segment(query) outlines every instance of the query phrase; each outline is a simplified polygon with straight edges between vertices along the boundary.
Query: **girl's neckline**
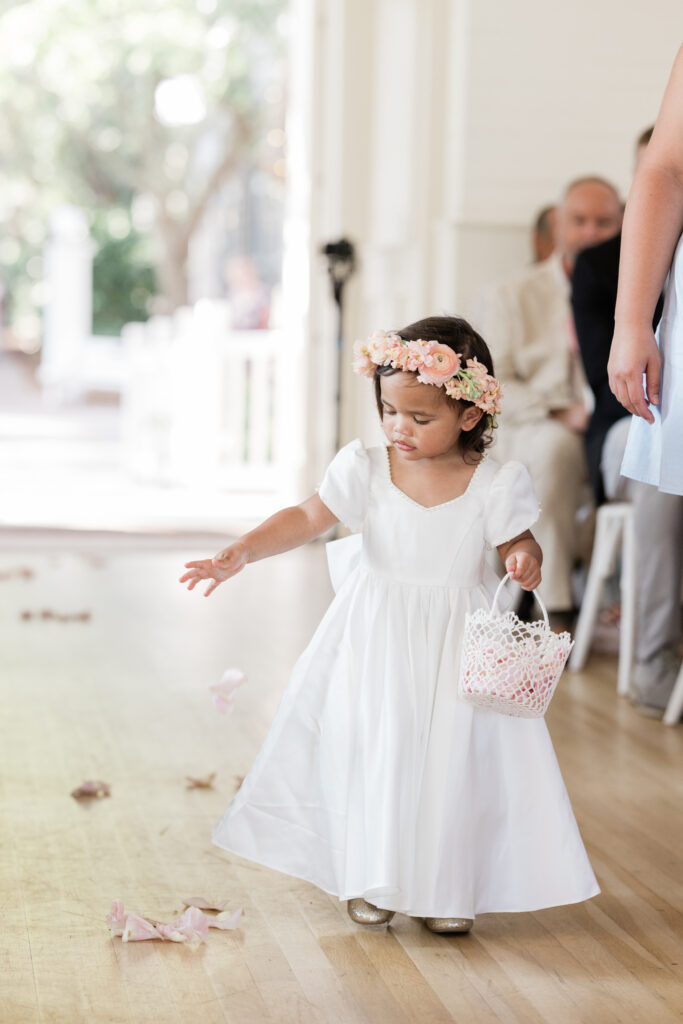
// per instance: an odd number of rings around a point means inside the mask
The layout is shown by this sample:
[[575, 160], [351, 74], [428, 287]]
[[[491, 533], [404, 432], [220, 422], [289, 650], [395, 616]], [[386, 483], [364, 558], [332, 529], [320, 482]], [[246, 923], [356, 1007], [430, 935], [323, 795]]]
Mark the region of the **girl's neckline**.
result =
[[385, 454], [385, 462], [387, 473], [388, 482], [391, 488], [397, 492], [403, 499], [412, 505], [424, 511], [431, 511], [441, 509], [461, 500], [468, 494], [479, 472], [487, 457], [487, 453], [484, 454], [478, 463], [464, 491], [460, 494], [451, 499], [429, 506], [424, 505], [417, 501], [411, 497], [394, 483], [391, 471], [390, 446], [383, 446]]

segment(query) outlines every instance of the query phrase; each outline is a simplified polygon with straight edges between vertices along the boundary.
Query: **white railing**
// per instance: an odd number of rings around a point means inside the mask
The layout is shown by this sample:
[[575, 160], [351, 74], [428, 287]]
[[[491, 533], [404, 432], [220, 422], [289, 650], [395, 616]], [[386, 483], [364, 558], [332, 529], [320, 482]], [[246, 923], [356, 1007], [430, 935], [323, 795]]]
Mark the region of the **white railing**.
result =
[[283, 436], [282, 390], [284, 349], [282, 334], [277, 330], [232, 331], [229, 326], [229, 312], [226, 304], [203, 300], [194, 307], [180, 309], [171, 317], [154, 317], [145, 323], [129, 323], [122, 333], [125, 369], [122, 399], [122, 436], [125, 468], [138, 480], [155, 484], [200, 485], [212, 490], [253, 491], [277, 491], [281, 486], [284, 468], [278, 439]]

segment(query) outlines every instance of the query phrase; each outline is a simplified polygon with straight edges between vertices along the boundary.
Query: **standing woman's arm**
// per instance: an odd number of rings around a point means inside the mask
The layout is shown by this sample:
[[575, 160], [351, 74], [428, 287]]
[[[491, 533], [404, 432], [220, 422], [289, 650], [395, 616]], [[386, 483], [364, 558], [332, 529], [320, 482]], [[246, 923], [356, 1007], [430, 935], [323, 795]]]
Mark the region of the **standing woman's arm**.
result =
[[[636, 173], [624, 216], [614, 334], [608, 368], [611, 389], [623, 406], [651, 423], [655, 421], [647, 403], [659, 404], [661, 365], [652, 327], [655, 306], [664, 284], [676, 245], [683, 229], [683, 45], [677, 55], [652, 136]], [[642, 373], [646, 373], [647, 401], [643, 392]]]

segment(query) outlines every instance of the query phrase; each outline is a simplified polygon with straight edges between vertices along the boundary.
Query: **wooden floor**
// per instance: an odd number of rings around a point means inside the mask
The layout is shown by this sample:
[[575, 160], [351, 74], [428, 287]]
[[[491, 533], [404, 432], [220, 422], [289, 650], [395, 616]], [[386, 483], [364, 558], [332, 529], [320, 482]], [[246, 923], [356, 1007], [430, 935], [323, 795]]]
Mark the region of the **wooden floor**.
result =
[[[0, 552], [0, 765], [0, 1022], [34, 1022], [268, 1022], [497, 1022], [571, 1024], [670, 1024], [683, 1018], [682, 732], [641, 717], [615, 695], [615, 660], [594, 660], [585, 675], [563, 678], [548, 723], [602, 893], [590, 903], [531, 914], [481, 916], [470, 936], [435, 937], [418, 921], [397, 916], [388, 930], [368, 931], [352, 924], [338, 901], [304, 883], [226, 855], [210, 844], [210, 831], [264, 738], [291, 664], [310, 636], [330, 595], [320, 546], [251, 567], [207, 601], [175, 584], [184, 558], [210, 552], [132, 553]], [[110, 937], [104, 919], [113, 898], [122, 898], [127, 908], [169, 920], [187, 895], [226, 899], [247, 912], [236, 932], [213, 932], [198, 951], [169, 943], [124, 944]], [[234, 664], [251, 676], [227, 718], [213, 710], [207, 686]], [[112, 797], [85, 807], [70, 798], [70, 790], [87, 777], [111, 783]], [[21, 618], [22, 611], [92, 612], [88, 623]], [[215, 790], [186, 790], [184, 775], [218, 772]], [[7, 569], [32, 568], [34, 578], [6, 577]]]

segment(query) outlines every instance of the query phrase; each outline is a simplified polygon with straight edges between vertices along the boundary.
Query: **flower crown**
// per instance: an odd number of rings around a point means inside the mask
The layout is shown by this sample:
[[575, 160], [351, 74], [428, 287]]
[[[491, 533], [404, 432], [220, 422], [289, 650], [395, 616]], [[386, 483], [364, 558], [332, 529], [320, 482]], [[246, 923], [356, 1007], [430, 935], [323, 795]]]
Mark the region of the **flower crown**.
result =
[[499, 381], [488, 373], [486, 367], [474, 357], [463, 362], [462, 356], [448, 346], [433, 340], [404, 340], [398, 334], [376, 331], [369, 339], [356, 341], [354, 345], [353, 371], [368, 377], [374, 377], [376, 366], [389, 366], [404, 371], [418, 373], [417, 378], [421, 383], [444, 387], [447, 395], [453, 399], [471, 402], [487, 414], [489, 427], [496, 426], [496, 416], [500, 411], [502, 391]]

